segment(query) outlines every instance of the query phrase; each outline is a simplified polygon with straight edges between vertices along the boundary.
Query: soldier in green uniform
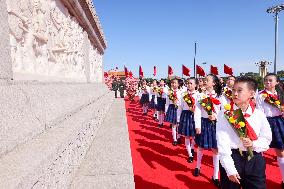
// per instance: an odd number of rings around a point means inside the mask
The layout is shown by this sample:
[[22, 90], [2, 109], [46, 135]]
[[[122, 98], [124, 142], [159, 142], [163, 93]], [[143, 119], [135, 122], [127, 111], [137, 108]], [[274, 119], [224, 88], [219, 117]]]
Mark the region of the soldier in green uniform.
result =
[[123, 98], [124, 98], [124, 96], [125, 84], [122, 79], [120, 79], [118, 83], [118, 89], [120, 93], [120, 97]]
[[112, 83], [112, 90], [115, 91], [115, 98], [117, 98], [117, 91], [119, 87], [118, 86], [118, 82], [116, 78], [115, 77]]

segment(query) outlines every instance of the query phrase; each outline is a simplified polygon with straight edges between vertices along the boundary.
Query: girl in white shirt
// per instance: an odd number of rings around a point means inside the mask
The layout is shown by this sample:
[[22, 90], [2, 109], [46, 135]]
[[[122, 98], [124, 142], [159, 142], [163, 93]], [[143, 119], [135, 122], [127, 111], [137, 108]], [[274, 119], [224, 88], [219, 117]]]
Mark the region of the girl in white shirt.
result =
[[[277, 155], [277, 159], [279, 167], [281, 172], [282, 178], [282, 188], [284, 188], [284, 128], [283, 107], [284, 93], [282, 88], [280, 85], [280, 81], [276, 74], [271, 73], [267, 75], [266, 75], [264, 79], [265, 90], [259, 92], [257, 97], [256, 99], [257, 104], [257, 108], [263, 111], [265, 114], [270, 125], [272, 132], [272, 141], [270, 145], [271, 148], [274, 148]], [[267, 102], [267, 101], [270, 97], [275, 99], [279, 105], [279, 107], [276, 106]]]
[[210, 100], [213, 105], [209, 110], [212, 110], [210, 116], [205, 109], [205, 107], [208, 111], [208, 107], [203, 103], [197, 103], [198, 108], [201, 109], [201, 123], [195, 125], [196, 131], [195, 141], [198, 146], [197, 155], [197, 165], [194, 172], [194, 176], [199, 176], [200, 172], [201, 163], [203, 152], [202, 154], [203, 149], [211, 149], [213, 153], [213, 157], [214, 173], [212, 177], [212, 180], [215, 186], [219, 187], [220, 184], [218, 179], [219, 167], [219, 157], [217, 148], [216, 131], [216, 127], [217, 115], [220, 110], [220, 103], [219, 99], [222, 93], [222, 87], [219, 79], [216, 75], [210, 74], [206, 76], [204, 83], [206, 90], [205, 92], [200, 94], [200, 101], [210, 98]]
[[161, 79], [160, 81], [160, 85], [157, 92], [156, 91], [157, 103], [157, 109], [156, 107], [158, 114], [158, 118], [159, 122], [158, 123], [158, 127], [163, 127], [164, 120], [165, 114], [165, 109], [166, 99], [168, 92], [168, 88], [165, 84], [164, 80]]
[[148, 111], [149, 99], [150, 88], [151, 87], [147, 86], [147, 82], [146, 80], [142, 80], [142, 83], [139, 94], [140, 98], [140, 103], [142, 106], [143, 111], [143, 115], [146, 115]]
[[180, 105], [178, 109], [177, 116], [177, 122], [179, 123], [178, 130], [178, 134], [185, 136], [185, 144], [188, 154], [188, 162], [191, 163], [193, 162], [194, 151], [194, 147], [195, 141], [194, 143], [195, 129], [195, 123], [200, 124], [201, 118], [201, 111], [197, 106], [196, 108], [196, 103], [198, 103], [199, 94], [196, 90], [197, 85], [197, 81], [195, 78], [191, 78], [187, 80], [187, 88], [188, 90], [183, 93], [182, 94]]
[[172, 123], [172, 127], [173, 145], [176, 146], [179, 142], [180, 144], [180, 137], [181, 136], [177, 135], [177, 110], [180, 102], [181, 94], [180, 90], [178, 88], [178, 80], [176, 79], [172, 79], [171, 84], [171, 89], [169, 89], [168, 94], [166, 100], [165, 110], [166, 112], [166, 117], [165, 121], [170, 123], [171, 125]]

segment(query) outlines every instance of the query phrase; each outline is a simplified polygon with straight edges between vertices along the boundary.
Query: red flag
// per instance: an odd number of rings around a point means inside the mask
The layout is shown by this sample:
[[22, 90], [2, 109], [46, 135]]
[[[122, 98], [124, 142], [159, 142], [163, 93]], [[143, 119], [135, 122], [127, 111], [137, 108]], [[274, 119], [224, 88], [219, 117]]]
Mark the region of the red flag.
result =
[[133, 77], [133, 74], [130, 70], [128, 74], [128, 75], [130, 78]]
[[154, 71], [153, 75], [156, 76], [156, 66], [154, 66]]
[[139, 77], [144, 77], [144, 74], [141, 66], [139, 66]]
[[196, 66], [197, 74], [199, 74], [201, 76], [205, 77], [205, 73], [202, 67], [197, 65]]
[[211, 65], [210, 70], [211, 74], [218, 75], [218, 68]]
[[104, 76], [105, 78], [108, 77], [108, 73], [106, 72], [104, 72]]
[[182, 74], [188, 76], [189, 78], [190, 74], [190, 69], [183, 65], [182, 66]]
[[173, 75], [173, 70], [171, 66], [168, 66], [168, 77], [172, 75]]
[[128, 71], [127, 67], [124, 66], [124, 68], [125, 76], [128, 77]]
[[230, 67], [225, 64], [224, 65], [224, 73], [229, 75], [233, 75], [233, 71], [231, 67]]

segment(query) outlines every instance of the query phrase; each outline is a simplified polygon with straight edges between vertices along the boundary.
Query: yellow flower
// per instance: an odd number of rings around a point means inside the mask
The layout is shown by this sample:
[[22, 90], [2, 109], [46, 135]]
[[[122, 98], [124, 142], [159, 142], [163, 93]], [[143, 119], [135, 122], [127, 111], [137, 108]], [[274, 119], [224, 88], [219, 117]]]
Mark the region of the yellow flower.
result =
[[205, 107], [208, 109], [206, 110], [211, 110], [211, 107], [209, 106]]
[[191, 103], [191, 101], [189, 100], [186, 102]]
[[202, 98], [204, 99], [207, 98], [204, 94]]
[[207, 105], [204, 103], [200, 104], [204, 107]]
[[225, 88], [224, 91], [225, 92], [229, 89]]
[[241, 121], [240, 123], [239, 121], [239, 126], [242, 127], [246, 126], [245, 125], [245, 123]]
[[185, 97], [185, 101], [188, 101], [190, 99], [186, 98]]
[[230, 117], [229, 120], [230, 123], [234, 124], [236, 121], [233, 117]]
[[230, 104], [226, 104], [225, 106], [224, 104], [224, 109], [228, 111], [231, 110], [231, 105]]
[[262, 97], [266, 98], [267, 96], [267, 94], [262, 94]]
[[276, 106], [277, 105], [280, 105], [280, 101], [276, 100], [278, 101], [275, 101]]

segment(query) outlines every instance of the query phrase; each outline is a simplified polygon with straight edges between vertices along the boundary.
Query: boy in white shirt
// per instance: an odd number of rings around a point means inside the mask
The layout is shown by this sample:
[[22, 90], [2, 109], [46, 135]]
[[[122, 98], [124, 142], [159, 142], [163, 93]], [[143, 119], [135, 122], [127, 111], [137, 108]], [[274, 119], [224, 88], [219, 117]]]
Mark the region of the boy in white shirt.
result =
[[[262, 111], [255, 109], [255, 105], [251, 100], [254, 96], [258, 85], [254, 79], [246, 77], [241, 77], [236, 80], [233, 89], [233, 100], [230, 105], [219, 113], [218, 118], [216, 136], [217, 134], [217, 142], [221, 165], [220, 170], [221, 188], [228, 189], [240, 189], [241, 187], [245, 189], [266, 189], [265, 165], [265, 161], [262, 155], [263, 152], [269, 149], [269, 145], [272, 139], [272, 135], [270, 127], [265, 115]], [[245, 126], [248, 132], [248, 137], [239, 137], [232, 123], [236, 124], [238, 119], [234, 117], [235, 121], [226, 118], [225, 115], [233, 115], [227, 112], [233, 113], [237, 109], [241, 109], [244, 116]], [[253, 157], [249, 156], [247, 149], [252, 149]], [[241, 125], [240, 122], [237, 123]]]

